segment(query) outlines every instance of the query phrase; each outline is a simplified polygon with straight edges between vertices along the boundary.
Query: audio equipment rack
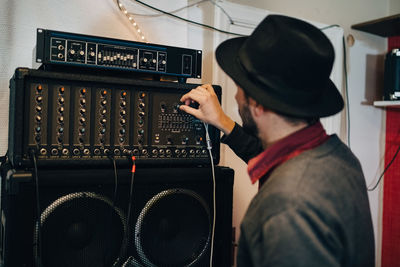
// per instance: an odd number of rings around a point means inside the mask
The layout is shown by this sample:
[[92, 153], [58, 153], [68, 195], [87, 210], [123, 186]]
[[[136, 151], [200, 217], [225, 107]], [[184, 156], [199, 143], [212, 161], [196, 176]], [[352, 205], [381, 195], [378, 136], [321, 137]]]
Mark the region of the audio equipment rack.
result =
[[[56, 166], [81, 166], [100, 165], [109, 160], [111, 154], [119, 164], [129, 164], [130, 155], [135, 155], [138, 164], [167, 165], [210, 165], [210, 158], [205, 139], [205, 130], [202, 122], [194, 117], [179, 110], [180, 97], [198, 85], [173, 82], [164, 82], [70, 73], [56, 72], [18, 68], [10, 81], [9, 144], [9, 158], [15, 167], [31, 166], [32, 152], [37, 155], [39, 166], [51, 165]], [[219, 163], [220, 131], [210, 125], [209, 132], [213, 148], [213, 161]], [[220, 99], [222, 89], [218, 86], [213, 86]]]
[[43, 69], [50, 66], [57, 67], [66, 67], [91, 69], [109, 71], [114, 71], [162, 76], [176, 77], [180, 80], [184, 81], [188, 78], [201, 78], [202, 52], [203, 51], [199, 50], [138, 42], [80, 34], [57, 31], [39, 28], [37, 31], [37, 42], [34, 51], [34, 60]]

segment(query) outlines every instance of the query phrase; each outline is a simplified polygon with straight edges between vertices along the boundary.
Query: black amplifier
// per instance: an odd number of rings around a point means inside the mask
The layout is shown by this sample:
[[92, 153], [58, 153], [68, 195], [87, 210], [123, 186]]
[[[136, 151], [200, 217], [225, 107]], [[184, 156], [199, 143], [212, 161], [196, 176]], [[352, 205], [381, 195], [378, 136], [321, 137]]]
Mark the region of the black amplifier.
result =
[[[129, 164], [131, 155], [135, 156], [138, 164], [189, 165], [210, 164], [210, 156], [206, 145], [204, 125], [201, 121], [179, 110], [180, 96], [198, 85], [173, 82], [164, 82], [70, 73], [55, 72], [18, 68], [10, 81], [9, 144], [9, 157], [14, 167], [32, 166], [32, 158], [35, 153], [39, 165], [77, 165], [104, 164], [111, 156], [120, 164]], [[209, 132], [212, 144], [212, 156], [215, 163], [219, 162], [220, 131], [210, 125]], [[218, 86], [213, 86], [220, 99], [222, 89]]]
[[154, 74], [162, 76], [173, 76], [179, 79], [194, 78], [201, 78], [202, 51], [198, 50], [161, 45], [108, 38], [42, 29], [37, 29], [37, 40], [34, 61], [43, 65], [52, 65], [67, 66], [91, 68], [107, 70], [112, 70], [134, 72], [148, 74]]

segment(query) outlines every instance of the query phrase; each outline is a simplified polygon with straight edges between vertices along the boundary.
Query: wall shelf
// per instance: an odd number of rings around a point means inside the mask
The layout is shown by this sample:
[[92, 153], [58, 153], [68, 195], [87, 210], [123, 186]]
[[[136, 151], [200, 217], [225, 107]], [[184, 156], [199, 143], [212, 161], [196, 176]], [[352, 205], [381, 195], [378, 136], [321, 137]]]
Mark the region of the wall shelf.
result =
[[352, 29], [358, 30], [366, 32], [384, 37], [396, 36], [400, 35], [400, 14], [395, 14], [397, 15], [394, 15], [378, 19], [365, 22], [357, 24], [351, 26]]
[[373, 104], [375, 107], [385, 107], [400, 108], [400, 100], [396, 100], [398, 101], [374, 101]]

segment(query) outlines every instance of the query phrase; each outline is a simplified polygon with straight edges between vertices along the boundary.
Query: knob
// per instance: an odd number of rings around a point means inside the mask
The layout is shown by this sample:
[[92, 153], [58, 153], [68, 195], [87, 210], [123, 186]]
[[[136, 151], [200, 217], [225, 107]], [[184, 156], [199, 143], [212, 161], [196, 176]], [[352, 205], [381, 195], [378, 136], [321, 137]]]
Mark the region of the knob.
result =
[[143, 126], [144, 122], [143, 120], [139, 120], [138, 123], [140, 126]]
[[144, 109], [145, 105], [145, 103], [141, 102], [139, 104], [139, 108]]
[[141, 99], [145, 99], [143, 98], [147, 95], [143, 92], [142, 92], [140, 93], [139, 94], [139, 98]]
[[59, 133], [63, 133], [64, 132], [64, 128], [63, 127], [59, 127], [58, 130]]
[[80, 98], [80, 103], [82, 106], [86, 104], [86, 99], [82, 98], [81, 100]]
[[107, 120], [106, 118], [102, 118], [101, 120], [100, 118], [100, 123], [103, 124], [104, 124], [108, 121]]
[[125, 125], [126, 124], [126, 120], [122, 118], [120, 121], [121, 126], [122, 125]]
[[35, 130], [38, 134], [41, 130], [41, 127], [39, 126], [38, 125], [35, 129]]
[[123, 135], [126, 133], [126, 130], [123, 128], [122, 127], [119, 131], [120, 134]]
[[63, 94], [65, 92], [65, 88], [64, 87], [60, 87], [59, 90], [60, 94]]
[[126, 140], [122, 137], [120, 137], [119, 140], [120, 143], [122, 143]]
[[140, 112], [137, 114], [141, 117], [144, 117], [145, 113], [144, 112]]
[[58, 101], [60, 104], [64, 104], [65, 100], [63, 97], [60, 97], [58, 100]]
[[86, 133], [85, 132], [85, 128], [79, 128], [79, 132], [82, 134]]
[[61, 117], [58, 117], [58, 121], [59, 123], [63, 123], [64, 121], [64, 120], [63, 116], [59, 116]]
[[85, 95], [87, 91], [86, 92], [86, 88], [84, 88], [80, 89], [80, 91], [81, 95]]
[[125, 102], [127, 101], [121, 101], [120, 105], [121, 107], [125, 107], [127, 103]]
[[84, 143], [84, 139], [81, 137], [79, 137], [78, 140], [80, 144], [83, 144]]
[[124, 91], [121, 92], [121, 97], [124, 98], [127, 96], [127, 93]]
[[107, 112], [106, 108], [102, 108], [100, 111], [101, 116], [102, 115], [105, 115]]
[[143, 135], [144, 134], [144, 130], [143, 129], [139, 129], [138, 132], [139, 135]]
[[121, 110], [120, 113], [121, 116], [125, 116], [126, 114], [126, 110]]
[[36, 106], [36, 110], [37, 112], [41, 112], [42, 111], [42, 107], [40, 106]]
[[63, 141], [63, 140], [62, 136], [58, 136], [57, 138], [57, 142], [61, 144]]
[[37, 122], [41, 122], [42, 119], [41, 116], [37, 115], [35, 118]]
[[62, 106], [58, 108], [58, 111], [60, 114], [64, 112], [65, 108], [64, 110], [64, 106], [63, 108]]
[[106, 130], [104, 127], [102, 128], [100, 128], [100, 132], [101, 134], [105, 134]]
[[86, 109], [85, 108], [81, 108], [80, 110], [80, 114], [83, 115], [86, 113]]
[[37, 85], [36, 89], [39, 93], [40, 92], [43, 90], [43, 87], [40, 85]]
[[36, 135], [35, 138], [35, 140], [38, 144], [40, 142], [41, 138], [41, 136], [40, 135]]
[[100, 102], [102, 106], [105, 106], [107, 104], [107, 100], [103, 100]]
[[42, 96], [38, 96], [37, 95], [36, 100], [38, 103], [42, 102], [43, 98]]
[[102, 90], [101, 93], [102, 96], [104, 96], [108, 93], [107, 92], [106, 90]]

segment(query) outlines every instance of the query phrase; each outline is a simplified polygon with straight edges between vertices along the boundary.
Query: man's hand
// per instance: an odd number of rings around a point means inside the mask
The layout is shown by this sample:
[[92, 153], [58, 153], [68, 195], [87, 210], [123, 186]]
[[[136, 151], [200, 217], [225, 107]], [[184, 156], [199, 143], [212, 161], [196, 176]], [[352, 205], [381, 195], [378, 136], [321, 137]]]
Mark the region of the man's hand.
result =
[[[183, 111], [194, 116], [204, 122], [212, 125], [216, 127], [221, 130], [224, 134], [229, 135], [234, 127], [236, 123], [229, 117], [224, 113], [213, 88], [210, 84], [205, 84], [200, 86], [199, 86], [181, 97], [180, 101], [186, 105], [181, 105], [180, 108]], [[199, 103], [199, 107], [196, 109], [188, 105], [195, 102]]]

